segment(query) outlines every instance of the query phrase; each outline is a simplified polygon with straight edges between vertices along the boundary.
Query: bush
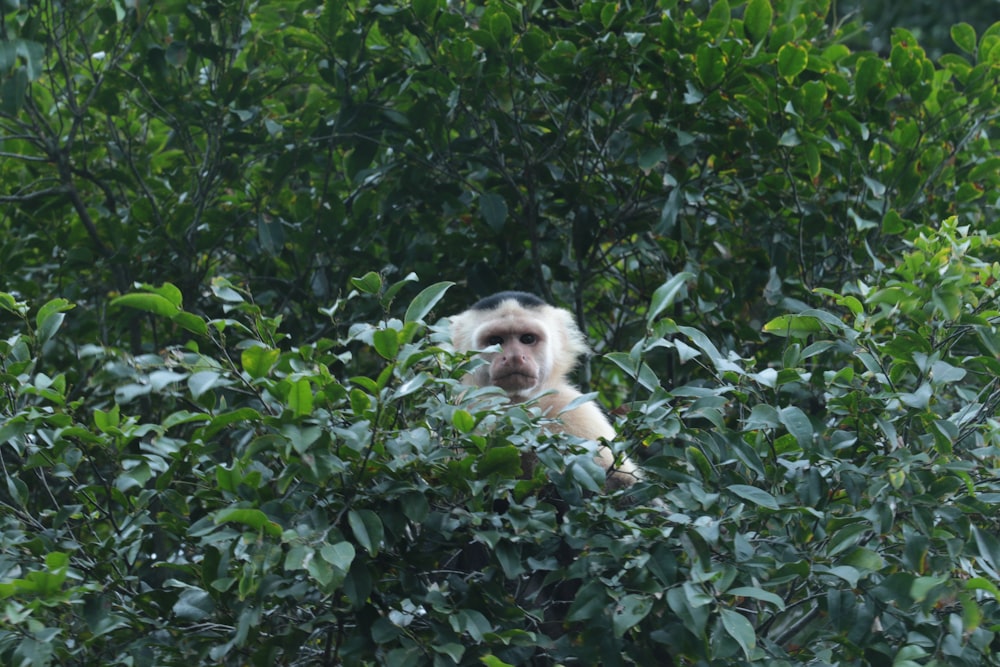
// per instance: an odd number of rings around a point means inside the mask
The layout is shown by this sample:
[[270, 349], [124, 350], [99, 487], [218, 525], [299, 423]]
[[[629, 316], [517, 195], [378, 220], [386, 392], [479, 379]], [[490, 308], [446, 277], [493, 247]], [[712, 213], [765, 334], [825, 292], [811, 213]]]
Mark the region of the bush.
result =
[[[10, 664], [662, 664], [775, 664], [994, 665], [1000, 556], [997, 520], [997, 196], [998, 25], [943, 25], [937, 22], [930, 57], [911, 32], [896, 27], [876, 52], [851, 49], [856, 24], [838, 22], [828, 0], [510, 3], [160, 0], [157, 4], [69, 0], [3, 4], [0, 34], [1, 245], [0, 484], [0, 657]], [[621, 450], [643, 461], [648, 478], [628, 494], [604, 495], [586, 443], [545, 435], [530, 405], [507, 410], [496, 395], [458, 387], [467, 360], [449, 353], [437, 314], [497, 288], [530, 288], [572, 309], [600, 355], [585, 377], [615, 410]], [[536, 476], [523, 479], [519, 454], [530, 447], [540, 458]], [[441, 279], [410, 299], [419, 276]]]
[[[31, 316], [27, 305], [3, 294], [0, 305], [21, 320], [21, 331], [3, 343], [3, 457], [2, 656], [10, 664], [560, 664], [575, 662], [610, 664], [683, 664], [993, 664], [1000, 558], [997, 469], [995, 283], [1000, 266], [980, 261], [999, 241], [950, 223], [940, 233], [923, 236], [883, 283], [828, 296], [830, 307], [784, 315], [765, 327], [788, 342], [782, 362], [762, 369], [714, 345], [705, 334], [661, 316], [677, 289], [661, 291], [648, 311], [648, 333], [631, 352], [610, 358], [643, 392], [620, 425], [620, 446], [645, 459], [648, 481], [612, 496], [600, 492], [602, 474], [582, 442], [541, 434], [529, 407], [507, 410], [481, 390], [465, 396], [457, 380], [464, 362], [442, 349], [443, 327], [424, 323], [449, 284], [432, 285], [411, 301], [404, 318], [353, 326], [342, 336], [294, 346], [244, 292], [220, 278], [212, 286], [223, 316], [205, 320], [185, 312], [170, 284], [121, 296], [118, 304], [155, 312], [189, 340], [159, 354], [133, 357], [111, 348], [80, 347], [78, 368], [58, 373], [45, 363], [53, 347], [72, 345], [59, 337], [59, 324], [74, 313], [66, 301], [50, 301]], [[713, 378], [666, 391], [642, 359], [647, 351], [664, 347]], [[361, 298], [388, 304], [396, 290], [371, 276], [354, 281], [357, 291], [327, 310], [331, 317]], [[525, 447], [537, 451], [540, 464], [534, 479], [522, 479], [519, 461]]]

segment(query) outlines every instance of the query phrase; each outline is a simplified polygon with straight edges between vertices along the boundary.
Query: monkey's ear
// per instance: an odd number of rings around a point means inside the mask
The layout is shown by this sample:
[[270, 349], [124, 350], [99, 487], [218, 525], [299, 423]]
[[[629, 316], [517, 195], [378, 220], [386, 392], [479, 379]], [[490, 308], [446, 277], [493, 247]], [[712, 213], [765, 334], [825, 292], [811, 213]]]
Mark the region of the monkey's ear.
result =
[[472, 337], [474, 332], [474, 328], [470, 314], [470, 311], [466, 311], [450, 318], [450, 324], [452, 344], [456, 352], [468, 352], [474, 348]]
[[567, 310], [550, 306], [550, 320], [555, 326], [556, 334], [560, 339], [565, 356], [571, 359], [574, 364], [578, 358], [589, 353], [590, 349], [572, 314]]

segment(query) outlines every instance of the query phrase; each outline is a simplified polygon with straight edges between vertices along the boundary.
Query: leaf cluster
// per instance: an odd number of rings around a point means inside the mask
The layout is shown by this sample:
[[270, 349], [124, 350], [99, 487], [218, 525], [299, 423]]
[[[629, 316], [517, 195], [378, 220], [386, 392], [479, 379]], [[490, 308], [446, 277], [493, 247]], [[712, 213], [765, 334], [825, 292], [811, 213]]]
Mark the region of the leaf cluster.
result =
[[[200, 319], [171, 300], [174, 286], [149, 287], [119, 298], [117, 304], [186, 323], [188, 343], [140, 358], [93, 345], [79, 351], [85, 369], [56, 374], [45, 357], [71, 304], [49, 301], [32, 319], [29, 306], [3, 294], [0, 307], [21, 319], [20, 332], [0, 346], [3, 369], [3, 541], [0, 652], [12, 665], [100, 660], [104, 664], [551, 664], [598, 660], [603, 664], [891, 664], [991, 665], [1000, 591], [998, 456], [995, 282], [1000, 266], [979, 259], [1000, 241], [949, 222], [941, 234], [919, 240], [885, 283], [830, 296], [830, 306], [773, 319], [764, 330], [787, 341], [782, 360], [763, 367], [716, 346], [703, 332], [662, 316], [677, 293], [675, 284], [658, 291], [643, 340], [611, 361], [643, 390], [620, 425], [618, 448], [644, 460], [645, 481], [609, 496], [588, 444], [543, 433], [532, 405], [509, 409], [493, 389], [469, 391], [458, 382], [466, 362], [437, 344], [447, 332], [425, 320], [450, 285], [431, 285], [409, 304], [405, 318], [353, 325], [341, 336], [296, 346], [245, 292], [224, 279], [212, 283], [226, 317]], [[667, 346], [714, 379], [667, 390], [645, 362], [647, 353]], [[396, 291], [371, 274], [353, 281], [356, 291], [337, 308]], [[533, 476], [524, 478], [521, 461], [528, 452], [537, 460]]]
[[[0, 467], [0, 660], [5, 664], [390, 664], [995, 665], [1000, 589], [997, 254], [999, 23], [935, 24], [933, 48], [919, 30], [893, 26], [870, 48], [827, 0], [540, 2], [414, 0], [410, 3], [165, 0], [0, 3]], [[495, 390], [468, 390], [459, 382], [475, 361], [451, 354], [439, 313], [459, 311], [474, 296], [509, 288], [528, 289], [573, 310], [599, 355], [586, 379], [616, 411], [617, 449], [640, 461], [647, 477], [630, 491], [606, 496], [591, 444], [548, 434], [534, 405], [509, 407]]]

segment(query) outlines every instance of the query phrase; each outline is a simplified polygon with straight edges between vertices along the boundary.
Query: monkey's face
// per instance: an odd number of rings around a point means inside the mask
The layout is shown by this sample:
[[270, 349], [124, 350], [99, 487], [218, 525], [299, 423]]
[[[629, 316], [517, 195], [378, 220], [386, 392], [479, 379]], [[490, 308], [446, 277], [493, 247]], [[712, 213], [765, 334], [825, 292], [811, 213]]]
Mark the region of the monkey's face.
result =
[[477, 331], [477, 346], [481, 349], [499, 345], [501, 351], [484, 353], [483, 358], [489, 363], [477, 372], [476, 381], [480, 386], [491, 385], [500, 387], [513, 397], [526, 397], [544, 386], [551, 369], [548, 339], [545, 329], [540, 323], [524, 317], [496, 319]]

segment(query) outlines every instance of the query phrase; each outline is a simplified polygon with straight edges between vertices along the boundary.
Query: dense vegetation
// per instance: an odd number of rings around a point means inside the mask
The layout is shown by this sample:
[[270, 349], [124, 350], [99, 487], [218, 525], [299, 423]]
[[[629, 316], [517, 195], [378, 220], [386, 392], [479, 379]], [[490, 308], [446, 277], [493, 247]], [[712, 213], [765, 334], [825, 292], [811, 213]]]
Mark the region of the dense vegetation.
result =
[[[958, 24], [875, 30], [825, 0], [520, 2], [207, 0], [19, 2], [0, 2], [0, 466], [0, 662], [15, 665], [550, 665], [1000, 665], [1000, 339], [997, 133], [1000, 29], [978, 5]], [[615, 416], [619, 449], [642, 461], [647, 478], [630, 492], [606, 494], [587, 444], [539, 431], [545, 417], [460, 387], [469, 359], [449, 353], [446, 316], [492, 290], [530, 289], [576, 313], [597, 353], [579, 378]], [[541, 465], [524, 480], [520, 452], [533, 449]]]

